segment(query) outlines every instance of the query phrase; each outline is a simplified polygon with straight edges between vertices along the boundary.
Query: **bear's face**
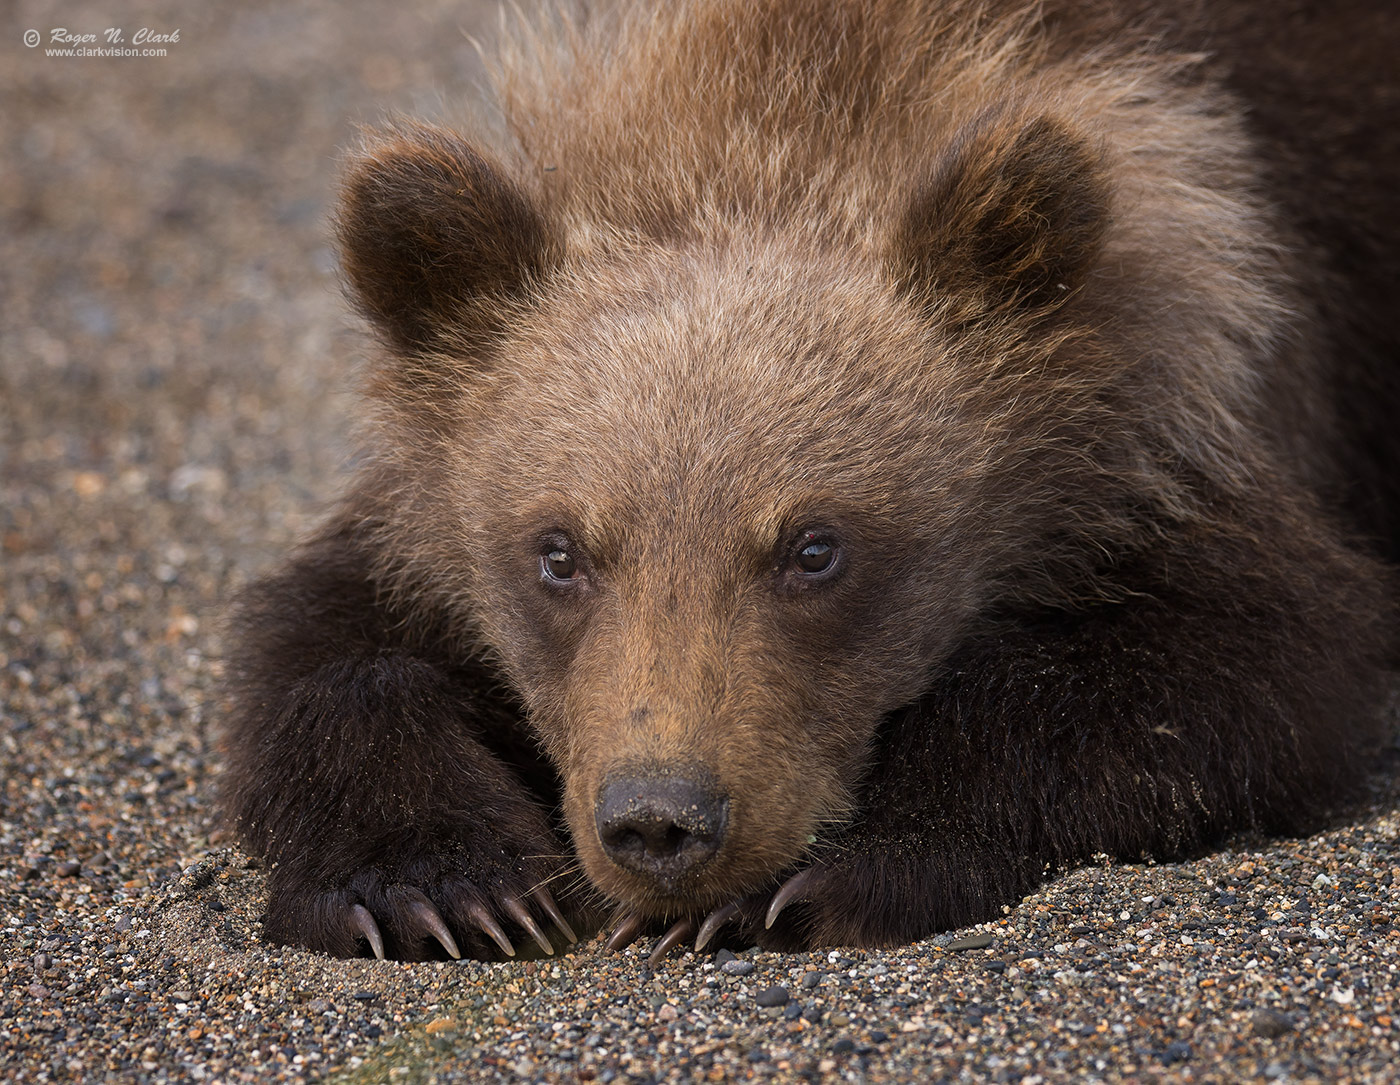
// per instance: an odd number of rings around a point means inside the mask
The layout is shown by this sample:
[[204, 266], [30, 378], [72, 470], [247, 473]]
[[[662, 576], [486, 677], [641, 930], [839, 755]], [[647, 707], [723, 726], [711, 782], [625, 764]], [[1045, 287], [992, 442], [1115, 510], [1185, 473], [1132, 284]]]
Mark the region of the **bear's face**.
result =
[[939, 510], [966, 507], [987, 466], [967, 459], [958, 406], [926, 371], [938, 348], [928, 329], [873, 268], [823, 272], [817, 254], [754, 252], [738, 243], [724, 254], [654, 253], [557, 279], [550, 297], [501, 344], [501, 376], [464, 394], [470, 403], [448, 473], [464, 489], [448, 503], [476, 560], [477, 621], [522, 693], [564, 781], [566, 813], [587, 874], [610, 895], [660, 911], [712, 906], [754, 888], [797, 859], [819, 827], [845, 815], [881, 715], [916, 696], [971, 610], [989, 523], [941, 516]]
[[386, 454], [400, 464], [393, 563], [408, 570], [397, 590], [430, 594], [464, 615], [501, 661], [564, 782], [566, 814], [588, 878], [609, 895], [647, 913], [693, 913], [761, 888], [798, 861], [821, 827], [849, 815], [881, 717], [913, 699], [1012, 570], [1054, 564], [1039, 542], [1064, 525], [1046, 478], [1090, 462], [1074, 406], [1099, 402], [1088, 376], [1056, 377], [1049, 358], [1070, 339], [1035, 332], [1076, 289], [1098, 252], [1106, 199], [1090, 146], [1056, 121], [1002, 111], [978, 120], [910, 191], [906, 216], [874, 239], [824, 252], [814, 230], [709, 226], [650, 237], [565, 227], [541, 201], [452, 133], [421, 127], [390, 134], [350, 175], [340, 225], [346, 270], [360, 303], [390, 347], [375, 388], [391, 419]]

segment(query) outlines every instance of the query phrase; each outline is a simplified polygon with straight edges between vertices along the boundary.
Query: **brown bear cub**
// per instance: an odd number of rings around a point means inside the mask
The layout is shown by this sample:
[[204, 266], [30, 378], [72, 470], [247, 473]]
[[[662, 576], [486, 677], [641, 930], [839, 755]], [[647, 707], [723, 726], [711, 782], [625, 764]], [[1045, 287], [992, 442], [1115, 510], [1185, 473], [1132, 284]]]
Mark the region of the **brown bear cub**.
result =
[[332, 521], [236, 608], [225, 803], [246, 847], [272, 860], [266, 934], [337, 955], [509, 955], [527, 938], [549, 953], [611, 913], [613, 947], [669, 926], [658, 947], [743, 939], [774, 947], [896, 943], [998, 914], [1059, 866], [1092, 856], [1179, 856], [1240, 827], [1290, 832], [1312, 823], [1337, 799], [1384, 726], [1393, 598], [1386, 564], [1400, 546], [1398, 65], [1400, 8], [1350, 0], [1170, 4], [1107, 0], [670, 0], [519, 33], [497, 72], [506, 132], [492, 151], [445, 128], [405, 123], [374, 136], [351, 163], [338, 218], [345, 276], [383, 345], [370, 371], [371, 451]]

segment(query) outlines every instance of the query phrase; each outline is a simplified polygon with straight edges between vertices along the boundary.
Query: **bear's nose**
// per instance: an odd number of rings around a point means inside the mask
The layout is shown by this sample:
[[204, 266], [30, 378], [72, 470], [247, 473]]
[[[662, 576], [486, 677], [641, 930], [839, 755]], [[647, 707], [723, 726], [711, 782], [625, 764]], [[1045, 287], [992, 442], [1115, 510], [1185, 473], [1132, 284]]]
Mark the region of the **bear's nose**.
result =
[[606, 854], [617, 864], [635, 873], [670, 882], [701, 865], [718, 851], [726, 829], [728, 803], [708, 781], [692, 775], [659, 771], [619, 776], [606, 781], [599, 791], [595, 812], [598, 835]]

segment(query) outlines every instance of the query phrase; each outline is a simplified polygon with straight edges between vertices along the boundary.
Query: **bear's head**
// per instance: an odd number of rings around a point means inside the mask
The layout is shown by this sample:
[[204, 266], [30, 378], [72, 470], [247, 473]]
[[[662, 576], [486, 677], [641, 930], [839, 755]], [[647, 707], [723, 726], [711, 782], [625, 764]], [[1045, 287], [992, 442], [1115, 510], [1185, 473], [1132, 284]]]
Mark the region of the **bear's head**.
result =
[[879, 245], [850, 244], [805, 224], [701, 213], [686, 228], [651, 232], [555, 217], [543, 190], [446, 131], [417, 125], [382, 136], [353, 165], [340, 218], [344, 262], [354, 295], [388, 346], [374, 385], [388, 428], [379, 456], [394, 481], [397, 586], [461, 614], [463, 629], [497, 658], [564, 781], [564, 811], [587, 876], [609, 896], [652, 914], [694, 914], [766, 886], [795, 865], [825, 830], [850, 818], [881, 719], [918, 696], [970, 626], [1013, 583], [1022, 598], [1053, 582], [1069, 489], [1091, 474], [1103, 407], [1089, 378], [1066, 378], [1067, 354], [1082, 362], [1097, 348], [1063, 311], [1099, 255], [1110, 199], [1094, 144], [1044, 116], [992, 112], [967, 127], [908, 192], [903, 218], [886, 226]]

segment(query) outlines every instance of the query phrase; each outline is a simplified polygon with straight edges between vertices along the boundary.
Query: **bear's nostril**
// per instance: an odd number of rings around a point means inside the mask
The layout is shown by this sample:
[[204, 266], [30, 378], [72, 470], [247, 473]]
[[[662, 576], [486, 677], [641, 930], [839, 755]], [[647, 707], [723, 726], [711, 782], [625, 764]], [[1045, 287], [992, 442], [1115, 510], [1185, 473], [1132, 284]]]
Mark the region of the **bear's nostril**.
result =
[[605, 825], [600, 822], [598, 827], [599, 837], [607, 854], [616, 860], [623, 855], [640, 858], [646, 852], [645, 841], [641, 834], [625, 826], [618, 824]]
[[701, 865], [720, 849], [727, 820], [727, 803], [707, 781], [673, 773], [653, 772], [611, 778], [600, 790], [595, 810], [598, 836], [604, 850], [611, 860], [633, 872], [665, 880], [672, 880]]

